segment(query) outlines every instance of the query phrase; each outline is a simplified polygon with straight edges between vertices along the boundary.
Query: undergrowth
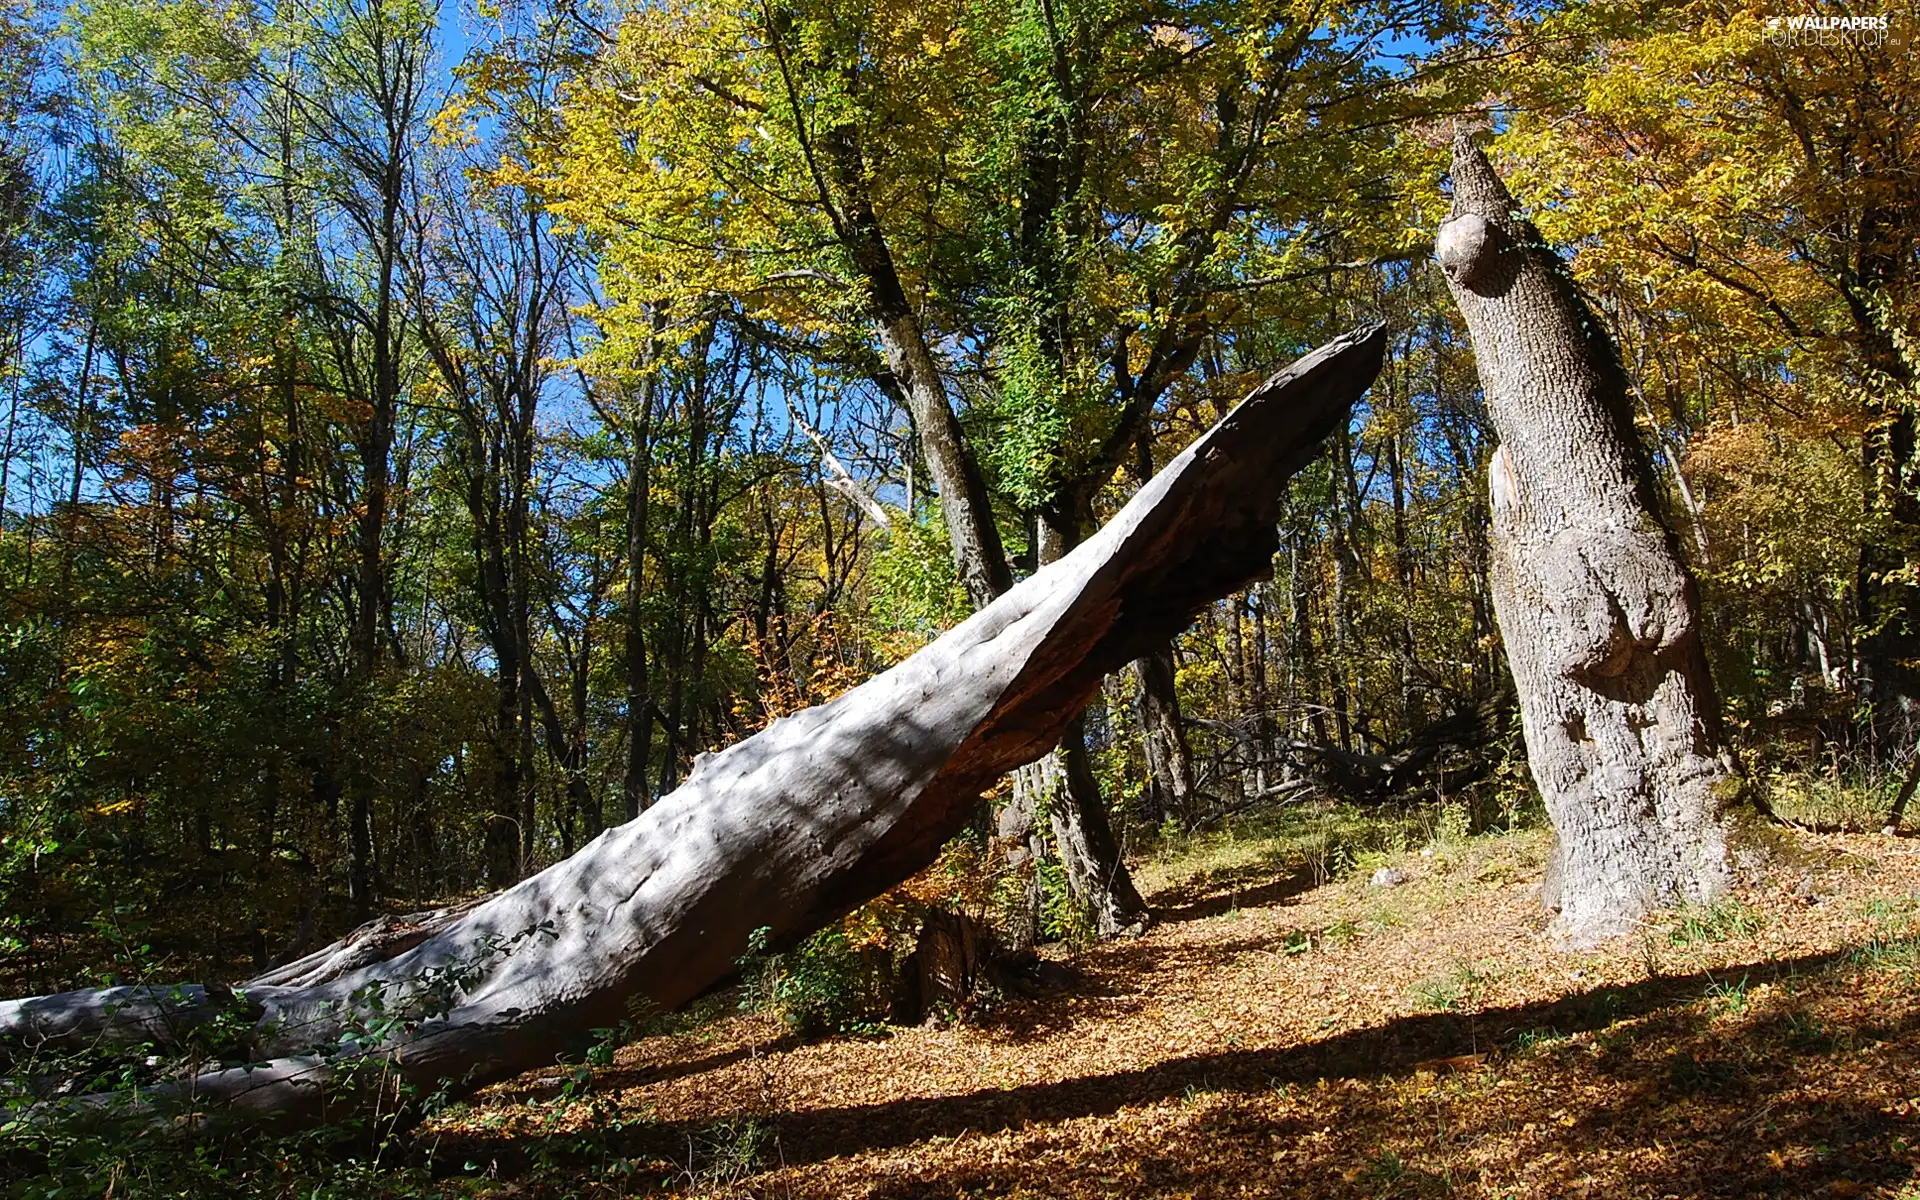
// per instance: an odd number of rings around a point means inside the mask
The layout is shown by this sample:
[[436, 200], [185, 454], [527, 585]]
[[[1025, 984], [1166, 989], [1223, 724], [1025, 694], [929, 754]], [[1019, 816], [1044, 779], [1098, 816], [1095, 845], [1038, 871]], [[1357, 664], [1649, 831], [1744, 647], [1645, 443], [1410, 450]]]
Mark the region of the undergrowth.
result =
[[1668, 938], [1672, 945], [1679, 946], [1724, 942], [1750, 936], [1762, 929], [1763, 921], [1760, 915], [1737, 897], [1727, 896], [1706, 905], [1686, 905], [1675, 910], [1673, 926], [1669, 929]]
[[1910, 764], [1901, 760], [1880, 761], [1871, 755], [1831, 753], [1823, 764], [1782, 766], [1770, 770], [1762, 781], [1769, 806], [1781, 817], [1814, 829], [1868, 833], [1884, 826]]
[[[558, 1089], [507, 1104], [484, 1098], [446, 1110], [433, 1126], [489, 1132], [521, 1157], [504, 1169], [488, 1154], [438, 1150], [439, 1139], [378, 1122], [338, 1122], [286, 1137], [209, 1126], [187, 1139], [132, 1108], [170, 1061], [156, 1046], [87, 1050], [85, 1061], [27, 1057], [9, 1064], [0, 1135], [0, 1197], [297, 1195], [317, 1198], [499, 1195], [503, 1175], [578, 1181], [615, 1195], [661, 1188], [723, 1194], [783, 1164], [781, 1095], [790, 1094], [784, 1058], [762, 1040], [751, 1046], [750, 1068], [761, 1073], [757, 1101], [669, 1122], [600, 1084], [624, 1044], [654, 1034], [693, 1035], [742, 1007], [777, 1016], [797, 1035], [874, 1034], [884, 1019], [886, 974], [910, 945], [912, 900], [895, 897], [893, 909], [860, 913], [782, 953], [770, 952], [764, 931], [741, 961], [740, 988], [679, 1015], [638, 1012], [596, 1034], [583, 1059], [539, 1081]], [[1353, 963], [1324, 960], [1331, 971], [1366, 970], [1363, 940], [1419, 928], [1441, 902], [1536, 871], [1545, 838], [1534, 831], [1477, 826], [1465, 806], [1417, 812], [1370, 812], [1328, 804], [1199, 834], [1168, 834], [1146, 869], [1174, 882], [1172, 893], [1226, 914], [1243, 894], [1250, 909], [1287, 904], [1290, 893], [1257, 890], [1279, 882], [1304, 890], [1325, 873], [1335, 889], [1272, 933], [1269, 954], [1292, 970], [1315, 970], [1323, 955], [1358, 953]], [[1649, 1018], [1631, 986], [1592, 986], [1508, 1030], [1492, 1030], [1494, 1057], [1542, 1075], [1630, 1061], [1674, 1095], [1712, 1098], [1759, 1069], [1760, 1060], [1725, 1038], [1740, 1030], [1799, 1055], [1834, 1055], [1877, 1044], [1838, 1013], [1801, 1002], [1794, 977], [1736, 958], [1733, 968], [1680, 977], [1674, 1006], [1705, 1022], [1696, 1038], [1670, 1017]], [[1920, 978], [1920, 895], [1853, 901], [1847, 917], [1865, 927], [1841, 960], [1819, 972], [1853, 972], [1910, 990]], [[1485, 1026], [1491, 992], [1520, 982], [1503, 958], [1448, 950], [1426, 956], [1425, 976], [1389, 989], [1422, 1013], [1466, 1013]], [[1642, 933], [1649, 981], [1660, 977], [1654, 946], [1687, 948], [1669, 960], [1743, 951], [1715, 949], [1759, 933], [1780, 910], [1729, 898], [1711, 905], [1677, 909]], [[1445, 1194], [1445, 1172], [1411, 1140], [1378, 1136], [1351, 1156], [1346, 1180], [1379, 1195]], [[124, 1107], [83, 1118], [52, 1105], [43, 1079], [80, 1079], [66, 1088], [121, 1097]], [[1180, 1091], [1182, 1106], [1212, 1121], [1238, 1103], [1235, 1090], [1203, 1080]], [[1388, 861], [1414, 863], [1418, 886], [1378, 890], [1366, 885], [1366, 871]], [[1475, 1076], [1444, 1074], [1435, 1086], [1451, 1092], [1479, 1086]], [[213, 1059], [225, 1052], [217, 1022], [196, 1052]], [[990, 904], [947, 880], [942, 902]], [[1543, 1106], [1533, 1119], [1560, 1129], [1560, 1109]], [[129, 978], [143, 974], [136, 953], [121, 969]], [[1476, 1071], [1479, 1053], [1446, 1070]], [[432, 1097], [410, 1097], [415, 1112], [431, 1109]], [[374, 1008], [369, 1023], [397, 1019]]]

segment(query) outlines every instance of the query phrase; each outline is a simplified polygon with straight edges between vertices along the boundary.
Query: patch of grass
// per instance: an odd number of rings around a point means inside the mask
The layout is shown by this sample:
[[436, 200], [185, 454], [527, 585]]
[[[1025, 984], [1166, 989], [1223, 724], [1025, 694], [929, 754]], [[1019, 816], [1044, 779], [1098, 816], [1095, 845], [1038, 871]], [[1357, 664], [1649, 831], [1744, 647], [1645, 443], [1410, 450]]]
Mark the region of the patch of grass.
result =
[[[1440, 847], [1433, 856], [1433, 871], [1442, 874], [1465, 863], [1487, 879], [1506, 880], [1536, 868], [1545, 860], [1546, 840], [1534, 828], [1515, 831], [1490, 827], [1470, 805], [1458, 800], [1403, 809], [1366, 808], [1333, 800], [1316, 800], [1243, 815], [1220, 827], [1187, 832], [1162, 827], [1135, 879], [1149, 891], [1165, 888], [1223, 890], [1230, 886], [1256, 887], [1283, 875], [1301, 874], [1316, 887], [1345, 879], [1364, 878], [1379, 867], [1395, 863], [1416, 847]], [[1480, 880], [1468, 874], [1460, 882], [1468, 886]]]
[[1436, 1011], [1460, 1011], [1478, 1004], [1493, 976], [1466, 959], [1456, 959], [1446, 970], [1414, 986], [1413, 999], [1424, 1008]]
[[1874, 924], [1874, 930], [1866, 942], [1851, 951], [1849, 961], [1860, 966], [1912, 975], [1920, 972], [1920, 897], [1909, 895], [1900, 897], [1876, 899], [1867, 903], [1863, 914]]
[[1522, 873], [1524, 866], [1510, 859], [1498, 857], [1490, 857], [1478, 865], [1473, 876], [1476, 883], [1499, 885], [1510, 881]]
[[741, 1116], [718, 1121], [698, 1132], [688, 1134], [687, 1163], [679, 1181], [693, 1188], [705, 1188], [735, 1184], [760, 1171], [767, 1163], [768, 1152], [774, 1147], [774, 1132], [770, 1123], [761, 1117]]
[[1920, 898], [1910, 895], [1893, 898], [1877, 898], [1868, 902], [1864, 908], [1864, 915], [1870, 920], [1882, 923], [1901, 921], [1908, 921], [1920, 912]]
[[1877, 932], [1849, 955], [1849, 960], [1860, 966], [1912, 975], [1920, 972], [1920, 935], [1890, 936]]
[[1355, 874], [1371, 876], [1377, 869], [1391, 865], [1398, 852], [1391, 854], [1383, 849], [1371, 849], [1351, 854], [1349, 863], [1340, 871], [1340, 875]]
[[1407, 1169], [1400, 1155], [1391, 1148], [1383, 1146], [1369, 1157], [1363, 1175], [1370, 1182], [1376, 1185], [1391, 1186], [1406, 1177]]
[[1514, 1053], [1524, 1055], [1536, 1053], [1552, 1045], [1565, 1041], [1567, 1035], [1550, 1026], [1523, 1030], [1514, 1037], [1511, 1048]]
[[1708, 905], [1687, 905], [1676, 910], [1676, 923], [1669, 931], [1669, 943], [1679, 946], [1724, 942], [1753, 935], [1763, 926], [1761, 915], [1736, 898], [1724, 897]]
[[1817, 1015], [1800, 1008], [1793, 1008], [1784, 1013], [1779, 1020], [1779, 1030], [1785, 1043], [1796, 1050], [1825, 1054], [1840, 1049], [1841, 1041]]
[[1338, 948], [1345, 947], [1360, 936], [1361, 930], [1357, 923], [1350, 918], [1344, 918], [1323, 930], [1321, 937], [1323, 943]]
[[1703, 996], [1716, 1011], [1729, 1015], [1743, 1015], [1748, 1011], [1750, 999], [1748, 977], [1744, 975], [1736, 981], [1730, 980], [1711, 981]]
[[1765, 781], [1768, 802], [1775, 812], [1792, 821], [1822, 829], [1864, 832], [1881, 829], [1906, 769], [1905, 763], [1878, 762], [1864, 755], [1855, 760], [1833, 760], [1826, 767], [1772, 772]]
[[1381, 930], [1396, 928], [1404, 924], [1404, 917], [1398, 907], [1388, 903], [1378, 903], [1369, 908], [1366, 919], [1374, 927]]
[[1149, 894], [1174, 892], [1186, 903], [1202, 901], [1224, 914], [1237, 907], [1238, 892], [1271, 887], [1278, 880], [1293, 878], [1302, 890], [1346, 879], [1362, 879], [1421, 844], [1434, 819], [1422, 809], [1367, 808], [1323, 798], [1240, 815], [1220, 827], [1186, 832], [1163, 830], [1134, 874], [1137, 883]]

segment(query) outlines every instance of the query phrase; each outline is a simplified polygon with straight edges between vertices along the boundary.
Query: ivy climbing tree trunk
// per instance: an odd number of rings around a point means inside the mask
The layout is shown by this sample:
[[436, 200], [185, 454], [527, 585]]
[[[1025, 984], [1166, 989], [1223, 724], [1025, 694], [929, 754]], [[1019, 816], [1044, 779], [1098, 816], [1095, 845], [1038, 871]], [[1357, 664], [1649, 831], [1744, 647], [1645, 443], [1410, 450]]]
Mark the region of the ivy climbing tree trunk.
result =
[[1340, 338], [1266, 381], [1236, 410], [1169, 464], [1102, 531], [897, 667], [828, 703], [796, 713], [700, 764], [674, 793], [559, 863], [489, 898], [448, 910], [374, 922], [341, 942], [234, 989], [212, 986], [114, 988], [0, 1003], [0, 1052], [40, 1043], [91, 1045], [113, 1039], [176, 1042], [217, 1014], [239, 1015], [248, 1029], [247, 1062], [209, 1069], [150, 1095], [154, 1103], [219, 1107], [247, 1119], [311, 1119], [330, 1103], [371, 1100], [378, 1080], [402, 1078], [425, 1091], [463, 1092], [584, 1048], [594, 1028], [618, 1023], [636, 1000], [671, 1011], [724, 979], [758, 939], [786, 946], [927, 866], [976, 811], [983, 788], [1048, 751], [1108, 674], [1162, 643], [1202, 606], [1271, 570], [1280, 487], [1338, 424], [1379, 370], [1385, 339], [1379, 328]]
[[1532, 224], [1516, 218], [1512, 198], [1463, 127], [1453, 143], [1453, 213], [1439, 228], [1435, 252], [1471, 336], [1490, 417], [1501, 441], [1490, 462], [1491, 581], [1495, 610], [1520, 701], [1529, 762], [1558, 836], [1545, 899], [1560, 912], [1555, 927], [1569, 942], [1586, 945], [1627, 929], [1650, 908], [1672, 900], [1709, 901], [1732, 882], [1730, 809], [1741, 790], [1720, 729], [1717, 703], [1700, 641], [1697, 589], [1655, 504], [1651, 468], [1633, 427], [1626, 384], [1610, 340]]

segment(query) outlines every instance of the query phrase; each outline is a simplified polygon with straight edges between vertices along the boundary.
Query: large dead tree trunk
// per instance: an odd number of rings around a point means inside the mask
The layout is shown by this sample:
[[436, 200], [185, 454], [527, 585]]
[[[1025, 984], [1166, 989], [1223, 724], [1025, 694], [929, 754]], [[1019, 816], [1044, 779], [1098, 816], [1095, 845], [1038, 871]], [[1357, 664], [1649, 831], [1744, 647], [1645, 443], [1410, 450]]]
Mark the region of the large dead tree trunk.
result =
[[1156, 477], [1098, 534], [899, 666], [829, 703], [799, 712], [700, 764], [676, 792], [557, 865], [469, 907], [384, 921], [237, 989], [135, 987], [0, 1003], [0, 1046], [121, 1039], [173, 1043], [218, 1012], [240, 1010], [251, 1022], [251, 1065], [205, 1071], [169, 1095], [253, 1118], [311, 1116], [358, 1078], [396, 1075], [426, 1090], [467, 1090], [577, 1051], [595, 1027], [615, 1025], [637, 999], [670, 1011], [727, 977], [761, 928], [773, 946], [789, 944], [926, 866], [976, 810], [982, 790], [1003, 774], [1046, 753], [1109, 672], [1164, 643], [1201, 606], [1268, 572], [1276, 541], [1277, 493], [1376, 375], [1385, 340], [1379, 329], [1343, 337], [1274, 376]]
[[1635, 435], [1625, 382], [1611, 342], [1533, 226], [1513, 216], [1513, 200], [1464, 129], [1453, 144], [1453, 212], [1439, 230], [1435, 251], [1472, 338], [1488, 411], [1502, 443], [1490, 461], [1491, 583], [1497, 618], [1519, 697], [1530, 764], [1558, 837], [1547, 901], [1560, 909], [1556, 928], [1571, 942], [1588, 943], [1624, 930], [1651, 907], [1672, 900], [1708, 901], [1731, 882], [1728, 810], [1740, 791], [1722, 741], [1716, 701], [1700, 639], [1696, 588], [1655, 505], [1650, 465]]

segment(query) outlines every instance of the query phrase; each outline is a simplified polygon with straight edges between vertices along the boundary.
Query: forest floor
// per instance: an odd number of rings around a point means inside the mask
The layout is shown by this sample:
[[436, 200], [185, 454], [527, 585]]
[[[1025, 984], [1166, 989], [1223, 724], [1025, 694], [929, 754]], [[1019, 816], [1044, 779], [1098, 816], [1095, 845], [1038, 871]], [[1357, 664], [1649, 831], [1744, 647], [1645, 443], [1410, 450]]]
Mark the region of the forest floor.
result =
[[[489, 1196], [580, 1196], [682, 1191], [701, 1196], [808, 1197], [1524, 1197], [1920, 1197], [1920, 839], [1788, 833], [1786, 852], [1732, 902], [1672, 914], [1590, 952], [1557, 951], [1536, 901], [1547, 840], [1541, 831], [1475, 838], [1353, 862], [1333, 881], [1326, 853], [1257, 830], [1203, 837], [1138, 869], [1159, 921], [1143, 938], [1061, 952], [1058, 994], [1008, 1000], [964, 1024], [800, 1044], [772, 1016], [726, 1015], [626, 1047], [592, 1074], [526, 1076], [444, 1116], [430, 1133], [435, 1174]], [[1399, 887], [1372, 887], [1371, 870], [1388, 861], [1407, 877]]]

